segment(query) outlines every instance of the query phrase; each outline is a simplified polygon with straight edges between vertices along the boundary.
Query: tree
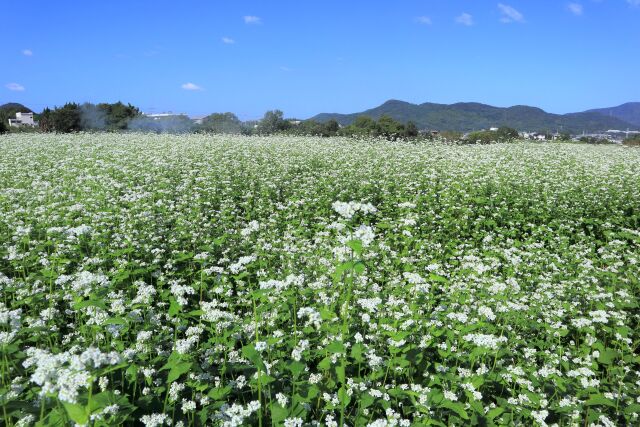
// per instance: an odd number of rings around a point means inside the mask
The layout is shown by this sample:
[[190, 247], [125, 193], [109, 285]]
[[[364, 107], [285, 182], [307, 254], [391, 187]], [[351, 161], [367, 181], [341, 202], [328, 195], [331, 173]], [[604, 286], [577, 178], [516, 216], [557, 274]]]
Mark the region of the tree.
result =
[[0, 134], [2, 134], [8, 132], [8, 128], [7, 123], [6, 125], [4, 121], [0, 121]]
[[516, 139], [518, 139], [519, 135], [518, 131], [512, 128], [504, 126], [501, 126], [497, 131], [497, 136], [499, 140], [504, 142]]
[[417, 127], [415, 123], [411, 121], [408, 121], [405, 127], [405, 137], [412, 138], [416, 138], [419, 134], [419, 132]]
[[353, 123], [346, 127], [340, 130], [340, 134], [347, 136], [376, 136], [380, 134], [380, 130], [378, 125], [375, 120], [367, 116], [358, 116]]
[[199, 128], [203, 131], [217, 133], [229, 133], [236, 134], [242, 132], [242, 124], [235, 114], [228, 112], [224, 113], [214, 113], [204, 118], [202, 123]]
[[41, 131], [46, 132], [50, 132], [54, 131], [53, 124], [53, 114], [51, 109], [47, 107], [41, 112], [39, 120], [39, 127]]
[[291, 123], [283, 118], [283, 112], [279, 110], [274, 110], [266, 112], [263, 118], [258, 125], [258, 132], [261, 134], [271, 134], [285, 131], [291, 128]]
[[106, 128], [110, 130], [120, 130], [127, 129], [130, 120], [141, 115], [140, 109], [130, 104], [125, 105], [125, 104], [119, 101], [113, 104], [105, 104], [107, 103], [98, 104], [98, 109], [105, 113], [106, 121]]
[[78, 131], [82, 130], [81, 123], [81, 113], [80, 106], [75, 103], [68, 103], [63, 106], [52, 111], [52, 119], [53, 129], [57, 132], [65, 133]]
[[379, 134], [384, 136], [388, 139], [392, 139], [394, 140], [404, 135], [405, 131], [404, 125], [396, 121], [388, 115], [384, 115], [379, 118], [377, 123], [379, 130]]
[[322, 125], [322, 136], [326, 136], [328, 137], [337, 135], [338, 132], [340, 128], [339, 124], [336, 120], [332, 119]]
[[564, 133], [560, 133], [558, 139], [561, 141], [569, 141], [571, 140], [571, 136], [570, 133], [566, 132], [562, 132]]

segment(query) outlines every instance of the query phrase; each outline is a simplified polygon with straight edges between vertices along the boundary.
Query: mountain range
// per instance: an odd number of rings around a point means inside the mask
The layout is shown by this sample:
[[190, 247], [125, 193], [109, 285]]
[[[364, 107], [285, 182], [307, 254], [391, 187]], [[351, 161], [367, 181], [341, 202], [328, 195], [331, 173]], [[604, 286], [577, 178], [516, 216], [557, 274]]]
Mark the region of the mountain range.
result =
[[470, 131], [493, 127], [508, 126], [521, 131], [550, 131], [568, 132], [574, 134], [600, 132], [612, 129], [624, 130], [628, 129], [635, 130], [640, 129], [640, 102], [623, 104], [619, 106], [566, 114], [552, 114], [535, 107], [520, 105], [504, 108], [478, 103], [465, 103], [445, 104], [429, 103], [417, 104], [396, 100], [390, 100], [377, 107], [353, 114], [322, 113], [310, 118], [319, 122], [325, 122], [333, 119], [342, 125], [349, 125], [359, 116], [368, 116], [376, 120], [384, 114], [403, 123], [413, 121], [419, 129]]

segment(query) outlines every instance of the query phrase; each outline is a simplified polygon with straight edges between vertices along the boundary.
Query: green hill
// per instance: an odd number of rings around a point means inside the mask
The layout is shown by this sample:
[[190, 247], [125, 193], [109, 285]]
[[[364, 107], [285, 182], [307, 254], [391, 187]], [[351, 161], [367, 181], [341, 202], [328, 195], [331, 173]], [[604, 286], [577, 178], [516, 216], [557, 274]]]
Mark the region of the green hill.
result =
[[640, 126], [640, 102], [630, 102], [615, 107], [595, 109], [589, 110], [586, 112], [593, 112], [601, 114], [606, 116], [613, 117], [617, 118], [623, 121], [630, 123], [631, 125]]
[[413, 121], [421, 129], [471, 131], [493, 127], [508, 126], [523, 131], [562, 131], [574, 133], [588, 133], [602, 131], [615, 128], [622, 129], [639, 127], [626, 122], [618, 118], [604, 115], [597, 112], [585, 112], [560, 115], [546, 112], [538, 108], [527, 106], [514, 106], [506, 108], [496, 107], [479, 103], [470, 103], [442, 104], [430, 103], [416, 104], [395, 100], [390, 100], [379, 106], [359, 113], [347, 114], [324, 113], [316, 115], [312, 119], [320, 122], [324, 122], [334, 119], [342, 125], [347, 125], [353, 122], [357, 116], [365, 115], [377, 120], [381, 115], [387, 115], [401, 122]]

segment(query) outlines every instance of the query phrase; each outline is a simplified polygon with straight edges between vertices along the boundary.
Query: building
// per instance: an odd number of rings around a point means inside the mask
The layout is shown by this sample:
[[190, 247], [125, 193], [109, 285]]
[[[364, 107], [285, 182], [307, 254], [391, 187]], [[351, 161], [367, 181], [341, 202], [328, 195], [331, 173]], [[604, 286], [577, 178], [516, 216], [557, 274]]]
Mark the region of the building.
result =
[[34, 121], [33, 113], [16, 112], [16, 119], [8, 119], [9, 123], [9, 126], [14, 127], [28, 126], [33, 127], [37, 126], [38, 123]]
[[186, 116], [186, 114], [182, 113], [178, 113], [168, 112], [166, 113], [143, 113], [143, 115], [154, 120], [159, 120], [178, 117], [182, 116]]

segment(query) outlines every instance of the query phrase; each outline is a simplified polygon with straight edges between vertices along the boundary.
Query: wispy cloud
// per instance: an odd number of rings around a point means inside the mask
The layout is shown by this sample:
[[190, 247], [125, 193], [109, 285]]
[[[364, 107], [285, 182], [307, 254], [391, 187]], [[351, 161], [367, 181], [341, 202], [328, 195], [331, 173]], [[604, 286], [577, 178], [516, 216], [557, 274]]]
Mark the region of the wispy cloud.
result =
[[568, 10], [573, 14], [577, 16], [579, 16], [583, 14], [583, 6], [579, 3], [569, 3], [567, 6]]
[[432, 23], [432, 21], [430, 17], [426, 16], [419, 16], [415, 18], [415, 19], [417, 23], [425, 25], [431, 25]]
[[23, 51], [22, 49], [22, 54], [25, 56], [33, 56], [33, 54], [32, 50], [28, 49], [24, 49]]
[[504, 23], [511, 23], [515, 22], [524, 23], [524, 16], [517, 10], [511, 6], [500, 3], [499, 2], [498, 7], [501, 13], [500, 21]]
[[221, 39], [224, 44], [235, 44], [235, 40], [231, 38], [227, 37], [222, 37], [222, 39]]
[[190, 91], [199, 91], [203, 90], [203, 88], [193, 83], [189, 82], [182, 84], [181, 87], [182, 89]]
[[23, 85], [13, 82], [15, 83], [9, 83], [5, 85], [6, 88], [12, 91], [19, 91], [17, 92], [25, 91], [25, 87]]
[[290, 68], [286, 66], [281, 66], [279, 67], [281, 71], [287, 72], [291, 71], [291, 68]]
[[474, 21], [472, 15], [471, 15], [467, 13], [462, 13], [462, 14], [458, 16], [455, 18], [455, 22], [459, 24], [467, 26], [471, 26], [474, 25]]
[[628, 3], [633, 6], [639, 7], [640, 5], [640, 0], [627, 0], [627, 4]]
[[250, 16], [244, 16], [243, 19], [246, 24], [258, 24], [262, 23], [262, 19], [260, 17], [256, 16], [252, 16], [248, 15]]

